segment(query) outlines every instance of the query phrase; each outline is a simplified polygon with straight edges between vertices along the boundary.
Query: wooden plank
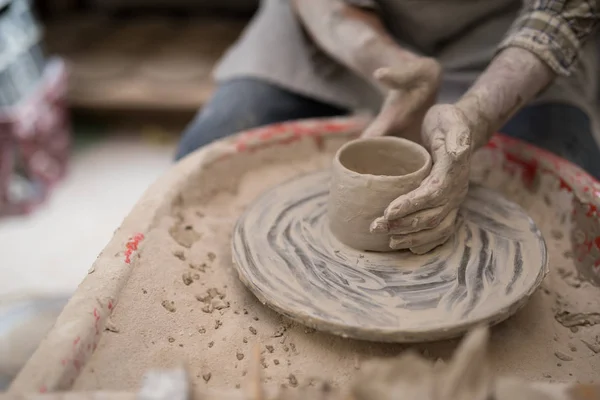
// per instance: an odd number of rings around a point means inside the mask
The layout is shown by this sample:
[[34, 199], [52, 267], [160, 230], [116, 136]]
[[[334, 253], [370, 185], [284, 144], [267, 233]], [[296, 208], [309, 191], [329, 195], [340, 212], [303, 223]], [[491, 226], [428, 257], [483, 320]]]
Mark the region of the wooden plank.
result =
[[[67, 60], [71, 68], [69, 98], [70, 103], [74, 108], [95, 109], [135, 109], [189, 111], [198, 109], [209, 99], [214, 87], [211, 75], [214, 64], [239, 34], [245, 24], [245, 20], [221, 18], [217, 19], [195, 18], [182, 20], [166, 17], [158, 17], [123, 20], [113, 20], [99, 19], [103, 24], [95, 25], [85, 19], [97, 21], [97, 17], [77, 17], [79, 22], [72, 24], [63, 20], [60, 25], [48, 24], [48, 45], [50, 52], [59, 54]], [[78, 39], [61, 42], [61, 37]]]

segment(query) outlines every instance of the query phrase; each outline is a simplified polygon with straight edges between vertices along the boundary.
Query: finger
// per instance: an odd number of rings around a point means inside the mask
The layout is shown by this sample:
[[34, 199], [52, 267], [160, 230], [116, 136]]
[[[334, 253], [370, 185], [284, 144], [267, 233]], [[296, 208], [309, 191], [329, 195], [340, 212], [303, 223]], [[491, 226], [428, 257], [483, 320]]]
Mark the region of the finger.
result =
[[390, 248], [399, 250], [402, 249], [417, 248], [438, 242], [444, 238], [447, 238], [453, 234], [455, 229], [455, 225], [458, 209], [453, 209], [442, 221], [436, 228], [405, 235], [393, 235], [390, 239]]
[[423, 181], [419, 187], [412, 191], [393, 200], [384, 212], [384, 218], [388, 221], [392, 221], [423, 210], [432, 208], [446, 204], [448, 199], [444, 194], [444, 187], [447, 185], [445, 181], [445, 171], [440, 169], [439, 164], [434, 164], [430, 176]]
[[377, 218], [371, 223], [370, 228], [370, 232], [373, 233], [388, 233], [389, 229], [389, 225], [387, 220], [383, 217], [378, 217], [380, 218]]
[[429, 60], [425, 59], [419, 59], [407, 62], [403, 64], [401, 68], [392, 68], [386, 67], [377, 69], [374, 73], [375, 79], [387, 86], [399, 90], [406, 90], [420, 85], [422, 81], [432, 74], [432, 69], [435, 63], [433, 63]]
[[451, 233], [450, 235], [442, 237], [435, 241], [422, 246], [412, 247], [408, 249], [413, 253], [418, 255], [422, 255], [427, 253], [439, 246], [442, 245], [448, 241], [448, 240], [452, 235]]
[[402, 110], [398, 109], [396, 102], [397, 95], [394, 93], [390, 93], [385, 99], [380, 111], [374, 119], [360, 136], [363, 137], [373, 137], [384, 136], [393, 133], [395, 123], [402, 114]]
[[471, 145], [471, 135], [469, 129], [464, 126], [460, 126], [450, 127], [447, 133], [445, 142], [446, 146], [446, 152], [453, 160], [458, 161], [466, 158], [466, 156], [470, 153]]
[[390, 133], [392, 129], [392, 122], [393, 118], [385, 115], [381, 111], [363, 132], [360, 136], [364, 138], [373, 137], [384, 136]]
[[448, 203], [447, 205], [432, 208], [411, 214], [399, 219], [391, 220], [387, 223], [387, 233], [395, 235], [403, 235], [418, 232], [424, 230], [432, 229], [440, 225], [440, 224], [449, 213], [452, 208]]

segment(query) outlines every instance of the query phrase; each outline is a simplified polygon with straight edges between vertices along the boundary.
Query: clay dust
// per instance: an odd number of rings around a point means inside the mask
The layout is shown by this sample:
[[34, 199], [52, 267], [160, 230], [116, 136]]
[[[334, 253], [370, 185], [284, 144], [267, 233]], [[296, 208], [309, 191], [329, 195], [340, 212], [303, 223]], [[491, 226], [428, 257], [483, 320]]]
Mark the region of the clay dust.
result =
[[[142, 257], [138, 260], [111, 319], [119, 331], [105, 331], [97, 349], [74, 384], [73, 390], [113, 389], [118, 390], [136, 388], [145, 371], [151, 368], [169, 368], [186, 363], [195, 387], [226, 388], [240, 387], [248, 370], [248, 360], [254, 346], [259, 345], [263, 379], [267, 385], [292, 387], [317, 386], [328, 378], [335, 386], [347, 383], [364, 360], [374, 357], [393, 357], [410, 348], [441, 365], [450, 357], [458, 342], [449, 341], [409, 346], [356, 341], [321, 333], [292, 322], [262, 305], [240, 282], [232, 264], [230, 247], [231, 233], [237, 218], [247, 205], [266, 189], [295, 176], [328, 166], [336, 146], [318, 153], [310, 143], [289, 147], [277, 147], [242, 156], [237, 160], [208, 167], [190, 183], [189, 193], [181, 193], [187, 199], [176, 204], [169, 215], [161, 217], [147, 235]], [[554, 178], [538, 182], [537, 195], [527, 190], [518, 178], [512, 178], [495, 168], [486, 157], [479, 157], [475, 180], [494, 187], [527, 209], [546, 237], [550, 256], [550, 273], [540, 290], [534, 294], [524, 309], [492, 330], [489, 353], [492, 367], [497, 373], [533, 380], [591, 382], [598, 379], [600, 359], [597, 355], [600, 333], [600, 322], [596, 314], [600, 308], [600, 291], [585, 280], [578, 280], [576, 266], [570, 256], [572, 226], [569, 218], [572, 198], [567, 193], [558, 191], [558, 184]], [[197, 184], [210, 189], [208, 194], [199, 195], [194, 191]], [[552, 199], [543, 202], [545, 192]], [[181, 277], [191, 273], [192, 281]]]

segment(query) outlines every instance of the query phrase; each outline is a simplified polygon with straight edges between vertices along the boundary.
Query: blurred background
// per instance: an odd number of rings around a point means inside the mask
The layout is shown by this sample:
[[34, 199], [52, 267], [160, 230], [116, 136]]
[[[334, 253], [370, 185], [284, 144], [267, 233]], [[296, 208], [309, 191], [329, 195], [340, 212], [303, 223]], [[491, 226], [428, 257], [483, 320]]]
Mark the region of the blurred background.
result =
[[0, 390], [6, 387], [36, 347], [113, 233], [144, 191], [172, 162], [176, 143], [181, 130], [208, 98], [212, 90], [211, 68], [226, 48], [235, 40], [258, 5], [257, 0], [0, 0]]

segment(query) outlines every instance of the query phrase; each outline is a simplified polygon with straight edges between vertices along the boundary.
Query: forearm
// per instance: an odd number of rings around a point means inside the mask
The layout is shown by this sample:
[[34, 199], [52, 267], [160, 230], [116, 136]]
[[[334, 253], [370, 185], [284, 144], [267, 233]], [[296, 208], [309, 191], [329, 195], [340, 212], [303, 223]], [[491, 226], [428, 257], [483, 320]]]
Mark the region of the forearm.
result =
[[325, 52], [345, 66], [379, 87], [379, 83], [373, 78], [373, 74], [378, 68], [394, 66], [400, 63], [421, 58], [413, 53], [398, 46], [387, 32], [377, 15], [373, 12], [350, 5], [341, 0], [293, 0], [293, 5], [302, 23], [316, 44]]
[[473, 132], [472, 147], [476, 149], [484, 145], [493, 133], [502, 127], [504, 123], [548, 85], [557, 75], [568, 76], [577, 66], [578, 53], [585, 41], [593, 34], [600, 15], [599, 4], [600, 0], [553, 0], [545, 1], [525, 0], [522, 11], [500, 45], [500, 52], [473, 86], [457, 104], [471, 123], [471, 128]]
[[509, 47], [498, 54], [485, 71], [463, 97], [456, 104], [470, 122], [472, 133], [472, 148], [475, 150], [485, 145], [493, 133], [502, 127], [515, 113], [532, 99], [549, 84], [553, 81], [555, 75], [549, 67], [539, 58], [527, 50], [515, 47]]

